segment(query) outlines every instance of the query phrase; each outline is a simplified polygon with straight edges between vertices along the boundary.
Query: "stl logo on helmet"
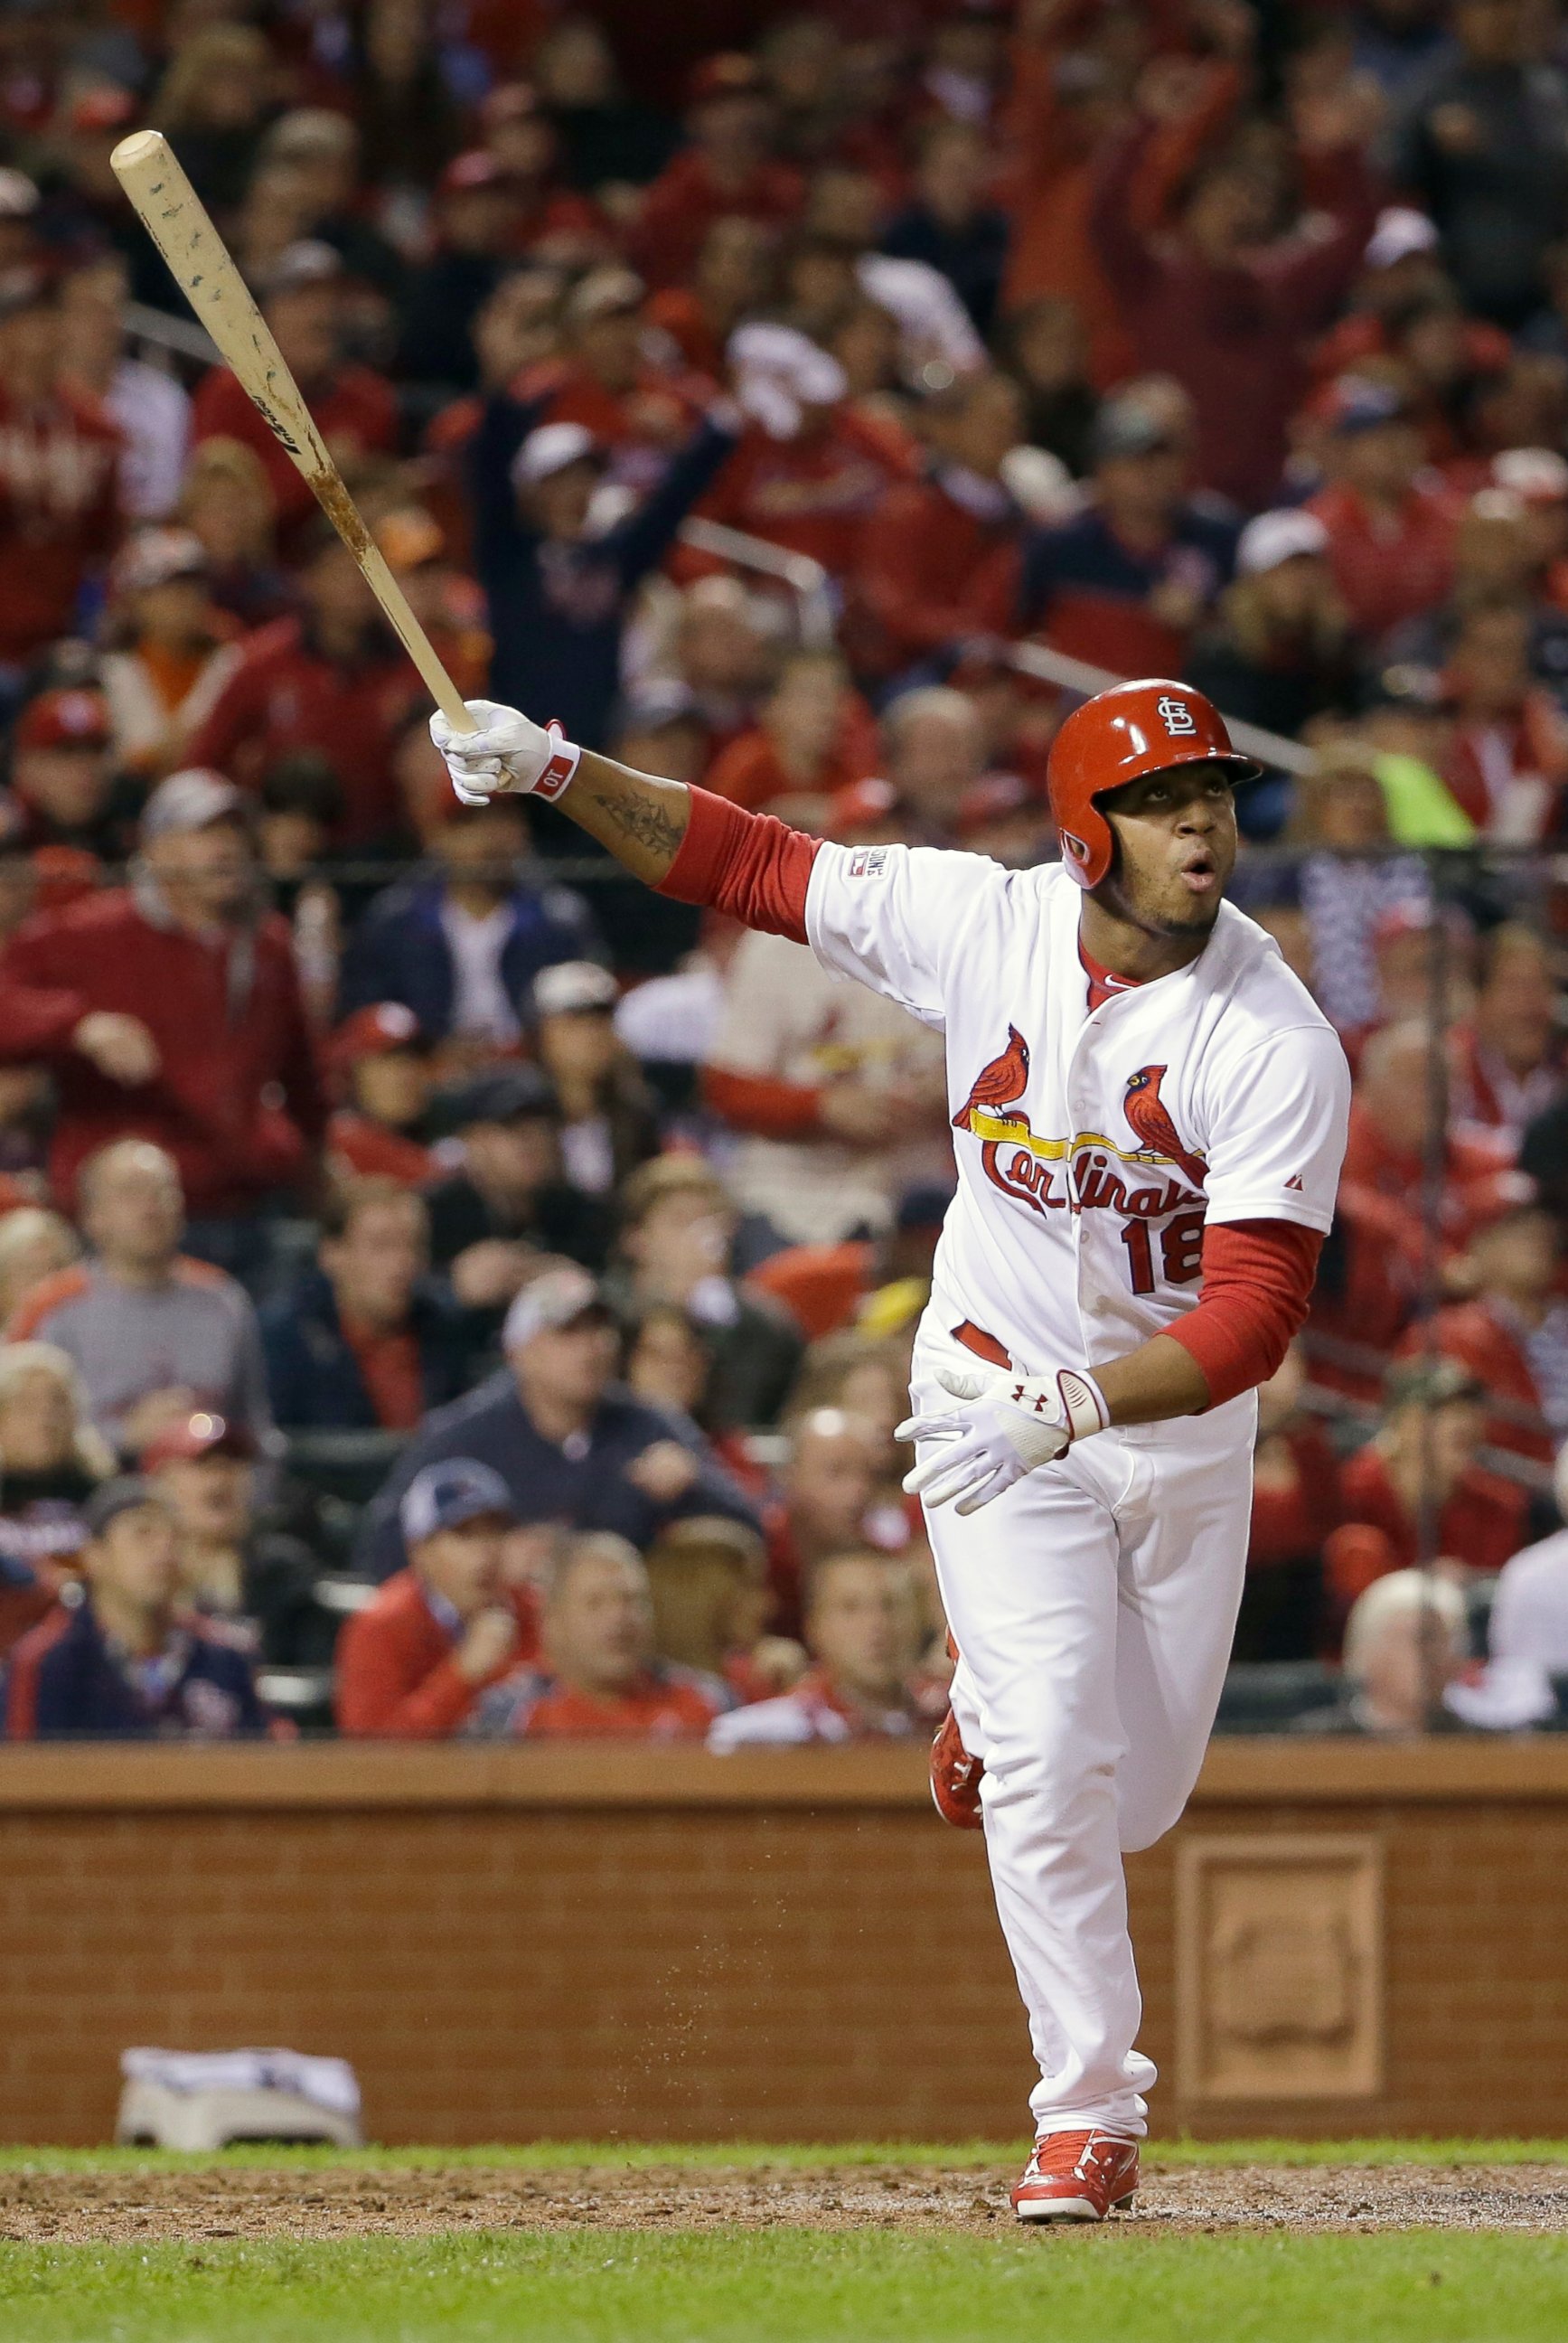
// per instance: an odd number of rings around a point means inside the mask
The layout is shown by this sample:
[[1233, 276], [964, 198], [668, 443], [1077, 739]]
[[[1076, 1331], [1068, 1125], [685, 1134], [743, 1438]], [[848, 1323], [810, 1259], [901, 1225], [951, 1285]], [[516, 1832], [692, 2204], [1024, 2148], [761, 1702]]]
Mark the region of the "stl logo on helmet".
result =
[[1187, 702], [1170, 695], [1163, 695], [1156, 701], [1156, 713], [1163, 723], [1168, 735], [1172, 738], [1194, 737], [1199, 728], [1191, 709]]

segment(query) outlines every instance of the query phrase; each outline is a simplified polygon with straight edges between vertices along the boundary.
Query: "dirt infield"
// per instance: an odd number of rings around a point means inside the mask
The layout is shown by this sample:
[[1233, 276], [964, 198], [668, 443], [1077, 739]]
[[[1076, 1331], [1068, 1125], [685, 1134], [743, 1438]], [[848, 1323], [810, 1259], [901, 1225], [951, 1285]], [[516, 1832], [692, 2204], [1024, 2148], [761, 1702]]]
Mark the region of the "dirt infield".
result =
[[[21, 2242], [106, 2243], [407, 2236], [478, 2229], [710, 2228], [720, 2226], [979, 2232], [1007, 2217], [1011, 2169], [857, 2166], [630, 2170], [604, 2166], [540, 2172], [490, 2168], [126, 2171], [106, 2174], [13, 2170], [0, 2174], [0, 2237]], [[1151, 2158], [1131, 2224], [1177, 2230], [1433, 2228], [1559, 2231], [1568, 2227], [1568, 2171], [1547, 2165], [1432, 2167], [1411, 2165], [1299, 2167], [1261, 2164], [1224, 2169], [1163, 2169]]]

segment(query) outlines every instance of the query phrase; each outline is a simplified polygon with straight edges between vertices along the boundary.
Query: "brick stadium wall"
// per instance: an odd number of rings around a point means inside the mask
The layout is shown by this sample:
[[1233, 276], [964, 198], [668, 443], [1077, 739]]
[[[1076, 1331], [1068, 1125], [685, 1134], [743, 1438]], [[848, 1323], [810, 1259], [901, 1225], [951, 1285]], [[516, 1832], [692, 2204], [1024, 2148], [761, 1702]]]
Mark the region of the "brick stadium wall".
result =
[[[553, 2136], [661, 2139], [1018, 2137], [1029, 2079], [1020, 2013], [991, 1908], [980, 1842], [940, 1826], [928, 1807], [919, 1753], [878, 1749], [709, 1758], [681, 1750], [305, 1748], [260, 1752], [12, 1748], [0, 1753], [0, 2134], [15, 2142], [95, 2143], [111, 2136], [120, 2047], [137, 2041], [195, 2048], [275, 2043], [349, 2056], [365, 2083], [368, 2132], [387, 2141], [477, 2142]], [[1560, 2132], [1568, 1997], [1568, 1747], [1438, 1743], [1382, 1751], [1350, 1744], [1221, 1744], [1181, 1833], [1133, 1864], [1133, 1916], [1147, 1996], [1146, 2046], [1167, 2071], [1157, 2119], [1201, 2132]], [[1187, 2102], [1172, 2058], [1176, 1847], [1183, 1835], [1349, 1833], [1382, 1848], [1386, 1896], [1386, 2089], [1377, 2101], [1250, 2104], [1242, 2113]]]

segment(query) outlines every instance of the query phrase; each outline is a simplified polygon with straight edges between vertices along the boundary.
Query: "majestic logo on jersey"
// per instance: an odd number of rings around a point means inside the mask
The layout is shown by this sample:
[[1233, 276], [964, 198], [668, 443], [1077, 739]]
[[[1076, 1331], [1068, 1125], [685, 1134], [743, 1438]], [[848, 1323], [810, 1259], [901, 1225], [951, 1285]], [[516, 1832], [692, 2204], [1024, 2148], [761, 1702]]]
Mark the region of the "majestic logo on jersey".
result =
[[[1141, 1067], [1127, 1081], [1123, 1112], [1141, 1146], [1126, 1150], [1102, 1133], [1091, 1131], [1056, 1141], [1037, 1135], [1020, 1104], [1030, 1076], [1030, 1045], [1010, 1022], [1005, 1048], [980, 1071], [951, 1126], [980, 1139], [982, 1172], [1001, 1192], [1039, 1211], [1107, 1209], [1134, 1221], [1156, 1221], [1199, 1201], [1206, 1168], [1201, 1155], [1185, 1146], [1159, 1095], [1166, 1066]], [[1181, 1175], [1179, 1181], [1159, 1176], [1168, 1167]]]
[[1169, 736], [1178, 738], [1195, 736], [1198, 730], [1197, 722], [1188, 703], [1170, 694], [1161, 696], [1156, 703], [1156, 711], [1164, 725]]
[[1193, 1186], [1201, 1187], [1207, 1172], [1202, 1159], [1185, 1147], [1160, 1095], [1161, 1084], [1169, 1069], [1162, 1065], [1141, 1067], [1128, 1079], [1123, 1111], [1134, 1133], [1151, 1149], [1176, 1165]]

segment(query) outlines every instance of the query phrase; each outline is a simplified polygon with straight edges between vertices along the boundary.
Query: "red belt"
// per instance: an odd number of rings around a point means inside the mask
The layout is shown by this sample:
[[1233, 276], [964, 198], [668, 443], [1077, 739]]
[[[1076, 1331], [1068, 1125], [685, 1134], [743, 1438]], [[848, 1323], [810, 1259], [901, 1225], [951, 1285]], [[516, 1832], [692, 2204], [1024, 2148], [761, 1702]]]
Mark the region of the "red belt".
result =
[[1006, 1371], [1010, 1371], [1013, 1363], [1010, 1354], [995, 1337], [967, 1319], [951, 1330], [954, 1339], [970, 1351], [989, 1363]]

